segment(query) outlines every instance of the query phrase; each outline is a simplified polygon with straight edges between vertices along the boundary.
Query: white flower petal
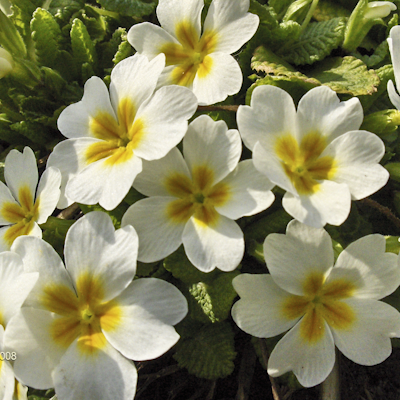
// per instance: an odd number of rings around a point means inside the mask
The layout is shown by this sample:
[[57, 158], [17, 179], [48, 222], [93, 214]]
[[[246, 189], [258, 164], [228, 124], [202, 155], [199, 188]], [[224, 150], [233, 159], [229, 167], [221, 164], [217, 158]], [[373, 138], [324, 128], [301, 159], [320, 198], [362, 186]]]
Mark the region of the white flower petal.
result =
[[57, 122], [58, 128], [65, 137], [70, 138], [95, 137], [90, 128], [91, 117], [95, 117], [100, 112], [108, 114], [112, 116], [116, 119], [116, 115], [111, 105], [110, 98], [106, 85], [99, 77], [93, 76], [87, 80], [84, 86], [84, 94], [81, 101], [70, 105], [62, 111]]
[[250, 106], [239, 106], [237, 114], [237, 121], [239, 130], [246, 147], [252, 150], [258, 141], [265, 147], [264, 140], [270, 135], [278, 135], [284, 133], [295, 133], [296, 127], [296, 109], [292, 98], [287, 92], [277, 87], [269, 85], [264, 85], [255, 88], [252, 94]]
[[112, 71], [111, 76], [110, 93], [111, 101], [115, 110], [117, 110], [121, 100], [128, 98], [132, 101], [135, 111], [153, 93], [156, 87], [158, 79], [165, 65], [165, 56], [160, 55], [151, 61], [144, 55], [137, 53], [135, 55], [127, 58], [118, 63]]
[[387, 296], [397, 289], [400, 283], [400, 269], [398, 265], [398, 257], [392, 253], [385, 253], [386, 242], [384, 237], [378, 234], [374, 234], [363, 237], [352, 243], [343, 251], [341, 252], [333, 269], [327, 281], [332, 280], [349, 275], [356, 288], [354, 296], [358, 298], [365, 298], [380, 299]]
[[26, 385], [38, 389], [47, 389], [54, 386], [51, 374], [53, 370], [59, 362], [64, 352], [63, 348], [59, 346], [54, 342], [50, 332], [50, 326], [53, 320], [51, 313], [46, 311], [23, 307], [21, 311], [12, 318], [9, 323], [6, 330], [4, 344], [9, 351], [15, 351], [17, 354], [17, 358], [14, 363], [14, 371], [17, 378]]
[[365, 131], [350, 131], [335, 139], [320, 156], [331, 155], [335, 161], [335, 172], [332, 180], [339, 183], [344, 183], [348, 186], [353, 199], [359, 200], [368, 196], [376, 192], [386, 184], [389, 178], [389, 174], [387, 170], [378, 163], [383, 156], [385, 151], [385, 147], [383, 141], [375, 134]]
[[335, 92], [326, 86], [320, 86], [312, 89], [303, 96], [299, 102], [297, 114], [298, 120], [298, 126], [301, 133], [304, 134], [317, 131], [326, 137], [329, 142], [346, 132], [358, 129], [363, 121], [363, 110], [360, 102], [358, 98], [353, 98], [349, 100], [341, 102]]
[[186, 163], [180, 151], [175, 147], [164, 157], [158, 160], [149, 161], [143, 160], [142, 165], [143, 169], [137, 176], [133, 184], [134, 188], [146, 196], [171, 196], [171, 193], [167, 189], [167, 180], [177, 174], [186, 176], [191, 179], [190, 173]]
[[199, 38], [201, 29], [201, 14], [204, 4], [204, 0], [186, 0], [183, 2], [180, 0], [160, 0], [156, 10], [157, 17], [162, 27], [168, 32], [176, 37], [176, 30], [179, 25], [184, 22], [188, 24], [195, 30], [197, 38]]
[[141, 159], [132, 154], [128, 159], [117, 163], [113, 163], [109, 161], [110, 157], [93, 162], [84, 168], [76, 175], [71, 177], [67, 183], [65, 189], [66, 197], [79, 203], [86, 204], [94, 204], [98, 203], [107, 210], [111, 210], [117, 207], [122, 201], [130, 189], [137, 174], [141, 171], [142, 167]]
[[57, 207], [61, 209], [67, 207], [74, 202], [65, 195], [65, 188], [69, 180], [83, 169], [86, 164], [87, 157], [86, 156], [86, 152], [89, 146], [100, 141], [98, 139], [90, 138], [81, 138], [77, 139], [64, 140], [55, 146], [48, 159], [47, 168], [51, 167], [55, 167], [60, 170], [62, 178], [61, 183], [61, 189], [60, 198]]
[[0, 225], [9, 225], [11, 222], [6, 219], [4, 215], [4, 211], [3, 210], [5, 205], [14, 204], [18, 206], [19, 205], [17, 201], [16, 201], [11, 193], [10, 189], [1, 181], [0, 182]]
[[234, 220], [244, 216], [253, 215], [264, 210], [270, 206], [274, 200], [274, 195], [271, 191], [274, 185], [265, 176], [255, 169], [252, 160], [246, 160], [239, 163], [236, 169], [223, 180], [223, 183], [228, 185], [230, 194], [228, 201], [224, 205], [214, 207], [220, 214]]
[[52, 284], [62, 286], [74, 290], [70, 276], [66, 270], [63, 263], [58, 255], [51, 245], [39, 238], [31, 236], [21, 236], [15, 240], [11, 248], [12, 251], [18, 253], [21, 257], [24, 264], [24, 268], [26, 272], [39, 272], [39, 278], [36, 284], [30, 293], [24, 305], [40, 308], [44, 307], [40, 299], [43, 293], [43, 288], [51, 283]]
[[201, 76], [197, 73], [193, 82], [193, 91], [197, 98], [200, 105], [209, 105], [224, 101], [228, 96], [238, 93], [242, 85], [243, 80], [243, 76], [239, 65], [233, 57], [228, 54], [220, 52], [214, 52], [206, 56], [205, 61], [206, 65], [210, 64], [210, 67], [207, 73], [203, 76]]
[[[400, 110], [400, 97], [395, 88], [392, 80], [389, 80], [387, 86], [388, 95], [390, 100], [395, 107], [399, 110]], [[400, 75], [399, 78], [400, 80]]]
[[268, 372], [271, 376], [276, 377], [292, 370], [301, 385], [305, 387], [311, 387], [317, 385], [325, 380], [333, 368], [335, 360], [335, 349], [332, 334], [328, 326], [325, 323], [325, 330], [326, 334], [316, 343], [311, 345], [304, 342], [300, 335], [299, 328], [301, 321], [290, 330], [278, 343], [275, 347], [270, 356], [268, 364]]
[[399, 53], [400, 45], [400, 25], [395, 25], [397, 26], [392, 27], [390, 31], [389, 37], [387, 40], [389, 47], [395, 78], [396, 84], [398, 88], [400, 84], [400, 51]]
[[275, 282], [269, 274], [241, 274], [233, 279], [232, 283], [234, 288], [240, 297], [240, 300], [233, 305], [231, 313], [234, 321], [245, 332], [255, 337], [266, 338], [272, 337], [286, 331], [295, 325], [298, 319], [290, 320], [283, 318], [282, 305], [289, 293], [280, 288]]
[[157, 261], [167, 256], [176, 250], [182, 243], [182, 235], [185, 224], [172, 221], [168, 216], [167, 211], [168, 205], [176, 199], [172, 197], [160, 197], [152, 197], [138, 201], [128, 208], [123, 217], [121, 222], [121, 226], [132, 225], [138, 234], [139, 240], [139, 247], [138, 260], [144, 262], [150, 262]]
[[327, 223], [338, 226], [342, 224], [347, 218], [349, 214], [351, 206], [351, 196], [347, 184], [341, 184], [331, 181], [325, 180], [320, 183], [317, 191], [309, 196], [295, 196], [288, 192], [283, 196], [282, 205], [285, 211], [301, 222], [317, 228], [322, 227]]
[[4, 176], [7, 185], [15, 199], [19, 201], [19, 192], [22, 187], [27, 187], [33, 199], [34, 199], [38, 180], [38, 171], [35, 156], [31, 148], [25, 147], [22, 153], [14, 149], [10, 151], [5, 160]]
[[193, 174], [195, 167], [204, 166], [213, 171], [214, 184], [226, 177], [229, 173], [235, 169], [239, 161], [242, 149], [240, 136], [237, 130], [229, 130], [224, 121], [213, 121], [208, 115], [202, 115], [194, 120], [190, 125], [183, 141], [183, 152], [185, 160]]
[[68, 349], [62, 358], [60, 363], [55, 369], [52, 375], [54, 382], [55, 390], [59, 398], [67, 400], [87, 399], [89, 400], [110, 399], [132, 400], [135, 394], [137, 379], [137, 372], [133, 362], [128, 360], [112, 347], [108, 344], [101, 350], [97, 351], [93, 354], [82, 354], [77, 347], [77, 340]]
[[114, 300], [122, 307], [123, 316], [117, 329], [103, 332], [112, 345], [128, 358], [140, 361], [153, 359], [159, 357], [171, 348], [178, 341], [179, 336], [171, 325], [175, 325], [187, 315], [187, 301], [180, 291], [170, 283], [154, 278], [146, 278], [133, 281], [125, 291]]
[[237, 224], [233, 221], [221, 215], [215, 223], [211, 226], [206, 225], [202, 222], [198, 221], [193, 217], [190, 218], [185, 227], [182, 238], [183, 244], [188, 258], [194, 266], [203, 272], [209, 272], [216, 268], [226, 272], [234, 270], [239, 265], [244, 253], [244, 244], [243, 233]]
[[254, 14], [248, 13], [249, 7], [249, 0], [238, 0], [234, 1], [228, 0], [213, 0], [210, 6], [204, 24], [204, 31], [216, 32], [217, 42], [215, 51], [231, 54], [236, 51], [246, 43], [255, 33], [258, 27], [259, 21], [259, 17]]
[[143, 22], [132, 26], [128, 32], [127, 37], [128, 42], [135, 48], [138, 53], [146, 55], [151, 60], [159, 54], [161, 49], [167, 44], [172, 43], [179, 44], [177, 40], [161, 27], [148, 22]]
[[333, 265], [334, 257], [331, 239], [328, 233], [323, 229], [316, 229], [300, 223], [295, 220], [293, 220], [288, 224], [286, 234], [272, 234], [268, 235], [264, 242], [264, 254], [267, 266], [275, 282], [283, 289], [293, 294], [299, 295], [303, 295], [303, 282], [309, 272], [319, 272], [325, 274]]
[[1, 320], [0, 325], [6, 326], [13, 315], [15, 315], [36, 283], [38, 278], [38, 273], [29, 273], [25, 272], [23, 262], [20, 256], [13, 252], [8, 251], [0, 253], [0, 318]]
[[175, 146], [181, 141], [187, 130], [187, 121], [194, 113], [197, 108], [197, 102], [195, 97], [189, 89], [183, 87], [172, 85], [174, 86], [164, 87], [156, 91], [155, 95], [142, 104], [138, 110], [137, 117], [143, 120], [144, 126], [144, 134], [135, 150], [135, 154], [139, 157], [148, 160], [158, 159], [164, 156]]
[[101, 212], [90, 212], [76, 222], [68, 231], [65, 242], [65, 260], [67, 269], [76, 283], [81, 275], [87, 273], [101, 280], [103, 291], [104, 289], [103, 300], [106, 301], [112, 299], [128, 286], [135, 274], [136, 270], [136, 259], [138, 243], [137, 234], [130, 225], [116, 231], [108, 214]]
[[[9, 361], [5, 358], [3, 353], [3, 357], [0, 361], [0, 398], [3, 400], [13, 400], [14, 389], [16, 383], [14, 375], [13, 369]], [[0, 351], [3, 352], [6, 350], [3, 345], [4, 335], [4, 327], [0, 324]]]
[[354, 323], [346, 329], [332, 329], [334, 337], [335, 343], [341, 352], [347, 357], [358, 364], [367, 365], [374, 365], [382, 362], [391, 354], [392, 348], [390, 338], [400, 336], [400, 313], [388, 304], [379, 301], [367, 299], [356, 299], [352, 298], [344, 300], [355, 313], [356, 319]]
[[35, 202], [39, 204], [38, 213], [39, 214], [37, 222], [39, 224], [45, 223], [50, 215], [52, 214], [55, 209], [60, 197], [61, 174], [59, 170], [53, 167], [50, 167], [45, 170], [40, 179], [38, 186]]

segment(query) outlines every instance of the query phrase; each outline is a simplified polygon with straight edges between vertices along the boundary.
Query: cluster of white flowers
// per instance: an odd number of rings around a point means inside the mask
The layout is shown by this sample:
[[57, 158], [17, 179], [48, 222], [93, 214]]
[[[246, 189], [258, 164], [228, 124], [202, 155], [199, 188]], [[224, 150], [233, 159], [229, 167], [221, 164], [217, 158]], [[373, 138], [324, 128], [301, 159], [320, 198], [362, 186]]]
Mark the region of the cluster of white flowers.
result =
[[[237, 113], [238, 131], [203, 114], [189, 123], [199, 105], [211, 105], [239, 92], [243, 80], [240, 67], [231, 55], [255, 34], [260, 19], [249, 11], [249, 0], [213, 0], [201, 28], [202, 0], [160, 0], [156, 13], [162, 27], [145, 22], [132, 26], [127, 38], [138, 53], [122, 61], [113, 69], [109, 89], [99, 77], [91, 77], [85, 84], [82, 100], [65, 108], [58, 119], [58, 128], [67, 139], [55, 146], [39, 182], [35, 156], [31, 148], [10, 152], [5, 161], [5, 183], [0, 186], [0, 259], [0, 352], [18, 356], [0, 363], [0, 399], [12, 399], [15, 391], [26, 397], [26, 389], [19, 382], [16, 389], [14, 375], [22, 384], [39, 389], [55, 388], [58, 399], [133, 399], [138, 375], [132, 360], [141, 361], [160, 357], [180, 339], [173, 326], [187, 316], [187, 301], [181, 292], [169, 282], [153, 278], [135, 279], [136, 261], [155, 262], [173, 253], [182, 244], [189, 261], [202, 272], [236, 270], [243, 257], [245, 246], [243, 232], [235, 220], [266, 210], [274, 201], [273, 186], [278, 186], [285, 191], [281, 206], [295, 219], [288, 224], [286, 234], [271, 234], [264, 241], [264, 254], [269, 273], [260, 275], [240, 274], [232, 282], [241, 299], [233, 305], [232, 316], [238, 327], [250, 334], [264, 339], [288, 331], [271, 353], [267, 372], [273, 377], [292, 370], [304, 387], [320, 384], [333, 368], [336, 347], [351, 360], [367, 366], [382, 362], [391, 352], [390, 337], [400, 336], [400, 312], [379, 300], [396, 290], [400, 283], [399, 257], [385, 252], [385, 241], [382, 235], [369, 235], [349, 245], [335, 261], [330, 237], [323, 226], [343, 224], [349, 214], [352, 200], [364, 199], [384, 186], [390, 175], [379, 163], [386, 149], [380, 137], [360, 129], [364, 113], [357, 97], [341, 102], [335, 92], [324, 85], [311, 90], [300, 100], [297, 109], [289, 93], [274, 86], [259, 86], [253, 91], [250, 106], [240, 106]], [[100, 204], [106, 210], [114, 210], [123, 200], [132, 186], [146, 197], [131, 205], [122, 218], [121, 228], [116, 231], [108, 214], [101, 212], [90, 212], [73, 224], [65, 237], [65, 266], [56, 251], [42, 239], [40, 227], [58, 206], [61, 210], [75, 202], [88, 205]], [[400, 80], [400, 25], [391, 30], [389, 42], [397, 85]], [[400, 110], [400, 98], [390, 80], [387, 91], [394, 105]], [[252, 153], [252, 159], [241, 161], [242, 141]], [[12, 67], [10, 58], [1, 52], [4, 72]], [[183, 151], [176, 147], [182, 140]]]

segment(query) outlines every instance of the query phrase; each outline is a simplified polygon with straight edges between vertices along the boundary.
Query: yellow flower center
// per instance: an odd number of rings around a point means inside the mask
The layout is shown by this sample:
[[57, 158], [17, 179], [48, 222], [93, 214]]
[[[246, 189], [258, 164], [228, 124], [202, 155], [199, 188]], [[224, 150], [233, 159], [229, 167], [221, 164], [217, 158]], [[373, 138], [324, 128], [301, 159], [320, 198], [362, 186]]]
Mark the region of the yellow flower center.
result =
[[299, 195], [309, 195], [315, 193], [319, 188], [320, 181], [332, 179], [336, 171], [336, 167], [335, 160], [330, 156], [326, 156], [320, 157], [327, 145], [325, 138], [317, 132], [311, 132], [302, 138], [300, 144], [292, 135], [288, 134], [282, 136], [277, 139], [275, 143], [275, 152], [280, 160], [286, 174], [288, 176]]
[[166, 181], [165, 185], [169, 193], [174, 196], [179, 198], [171, 202], [167, 209], [167, 214], [170, 219], [178, 223], [186, 223], [189, 218], [194, 215], [195, 221], [202, 225], [213, 226], [218, 222], [219, 214], [215, 209], [216, 206], [223, 206], [231, 195], [229, 186], [221, 182], [214, 184], [214, 174], [212, 170], [206, 166], [193, 167], [193, 175], [192, 180], [185, 175], [178, 173], [171, 175]]
[[39, 199], [34, 203], [34, 198], [28, 186], [22, 186], [19, 190], [18, 196], [19, 204], [9, 202], [5, 202], [1, 210], [2, 217], [11, 224], [15, 224], [7, 230], [4, 238], [10, 247], [16, 238], [22, 235], [28, 235], [34, 227], [34, 223], [38, 220], [39, 214]]
[[342, 300], [351, 297], [356, 287], [352, 282], [344, 279], [337, 279], [325, 284], [325, 276], [319, 272], [315, 272], [308, 275], [304, 281], [303, 288], [304, 296], [290, 295], [284, 302], [281, 310], [284, 317], [290, 320], [302, 317], [300, 324], [300, 334], [303, 340], [309, 343], [314, 343], [319, 341], [325, 334], [325, 326], [324, 321], [330, 326], [335, 329], [348, 329], [355, 322], [356, 318], [355, 314], [351, 307]]
[[177, 24], [175, 32], [178, 40], [181, 44], [172, 43], [168, 43], [161, 46], [159, 52], [166, 54], [166, 66], [174, 65], [176, 66], [173, 70], [171, 76], [172, 83], [184, 86], [190, 86], [193, 82], [196, 75], [200, 78], [206, 77], [212, 69], [213, 61], [208, 55], [216, 49], [217, 37], [216, 32], [204, 31], [200, 39], [197, 38], [197, 34], [195, 28], [190, 22], [185, 21]]
[[54, 319], [50, 327], [50, 332], [51, 336], [56, 343], [64, 348], [68, 348], [74, 340], [78, 338], [78, 349], [84, 354], [96, 354], [97, 351], [105, 347], [107, 341], [102, 331], [110, 331], [116, 329], [121, 322], [122, 312], [121, 307], [114, 300], [103, 302], [104, 292], [103, 282], [99, 279], [87, 273], [82, 273], [77, 282], [77, 294], [70, 288], [63, 285], [49, 285], [44, 288], [42, 299], [42, 305], [49, 311], [56, 313], [58, 317]]
[[87, 164], [106, 158], [106, 164], [113, 165], [126, 162], [134, 155], [133, 151], [139, 144], [145, 134], [145, 125], [142, 119], [138, 118], [135, 119], [136, 114], [136, 110], [134, 105], [130, 99], [126, 98], [119, 101], [117, 121], [114, 116], [106, 112], [100, 111], [90, 120], [89, 127], [92, 134], [97, 138], [103, 141], [90, 145], [86, 151], [85, 156]]

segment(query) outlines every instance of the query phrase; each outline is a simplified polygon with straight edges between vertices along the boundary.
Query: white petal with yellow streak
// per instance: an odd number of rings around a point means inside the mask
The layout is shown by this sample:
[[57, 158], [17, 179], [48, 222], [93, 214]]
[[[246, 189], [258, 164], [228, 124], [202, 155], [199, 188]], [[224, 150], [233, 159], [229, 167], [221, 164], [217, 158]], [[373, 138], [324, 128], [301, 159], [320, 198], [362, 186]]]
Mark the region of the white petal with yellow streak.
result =
[[38, 181], [38, 171], [35, 156], [31, 148], [25, 147], [22, 153], [14, 149], [10, 151], [5, 160], [4, 176], [7, 185], [15, 199], [19, 201], [19, 192], [22, 187], [27, 187], [32, 197], [32, 201], [35, 197], [36, 188]]
[[5, 213], [6, 213], [7, 208], [3, 208], [6, 206], [10, 204], [14, 205], [19, 206], [19, 203], [16, 201], [11, 193], [10, 189], [1, 181], [0, 182], [0, 225], [8, 225], [12, 223], [8, 219], [4, 214]]
[[352, 298], [345, 301], [351, 308], [354, 312], [356, 318], [354, 323], [346, 329], [332, 329], [336, 345], [345, 356], [355, 362], [362, 365], [375, 365], [380, 363], [386, 359], [391, 353], [392, 349], [390, 337], [400, 337], [400, 313], [393, 307], [385, 303], [370, 299], [360, 299]]
[[192, 172], [196, 167], [205, 166], [213, 172], [213, 181], [209, 184], [214, 184], [218, 182], [235, 169], [240, 159], [242, 148], [240, 136], [238, 130], [229, 130], [224, 121], [213, 121], [208, 115], [202, 115], [194, 120], [189, 126], [188, 131], [183, 140], [183, 154], [189, 168]]
[[300, 335], [300, 321], [281, 339], [275, 347], [270, 356], [268, 364], [268, 373], [273, 377], [279, 376], [289, 371], [293, 371], [301, 385], [308, 387], [316, 386], [325, 380], [333, 368], [335, 360], [335, 349], [333, 337], [329, 327], [325, 324], [325, 333], [318, 342], [311, 344], [304, 342]]
[[112, 299], [123, 291], [130, 283], [136, 273], [136, 260], [138, 244], [138, 238], [134, 229], [130, 226], [115, 230], [110, 217], [105, 212], [90, 212], [76, 222], [68, 231], [65, 242], [65, 261], [67, 269], [75, 283], [85, 274], [92, 276], [100, 285], [103, 292], [102, 301], [107, 301]]
[[[126, 159], [120, 162], [114, 163], [109, 160], [112, 156], [94, 162], [85, 167], [76, 175], [71, 177], [66, 186], [65, 192], [67, 197], [79, 203], [92, 205], [98, 203], [107, 210], [111, 210], [117, 207], [122, 201], [130, 189], [137, 174], [141, 171], [142, 167], [141, 159], [133, 154]], [[127, 148], [126, 152], [130, 151]]]
[[219, 214], [218, 219], [210, 226], [201, 221], [196, 220], [194, 216], [190, 218], [185, 227], [182, 238], [186, 254], [191, 263], [203, 272], [209, 272], [217, 268], [226, 272], [234, 270], [239, 264], [242, 259], [244, 252], [244, 242], [243, 233], [237, 224], [233, 221]]
[[151, 278], [142, 278], [134, 281], [115, 300], [120, 306], [122, 310], [122, 317], [118, 329], [102, 331], [111, 344], [129, 359], [140, 361], [149, 360], [159, 357], [167, 351], [179, 340], [179, 336], [173, 327], [185, 317], [188, 311], [186, 299], [176, 287], [169, 283], [159, 279]]
[[132, 361], [128, 360], [124, 357], [108, 343], [103, 349], [93, 354], [82, 354], [77, 345], [77, 341], [74, 341], [63, 356], [60, 362], [54, 370], [52, 375], [54, 383], [55, 390], [59, 398], [66, 400], [75, 400], [80, 399], [97, 400], [101, 399], [108, 400], [120, 399], [121, 400], [132, 400], [135, 394], [137, 379], [137, 371]]
[[139, 157], [148, 160], [158, 159], [164, 156], [175, 146], [181, 141], [187, 130], [188, 123], [187, 120], [193, 115], [197, 108], [197, 102], [196, 98], [190, 90], [184, 87], [173, 85], [167, 87], [163, 87], [156, 91], [153, 97], [142, 103], [137, 113], [137, 118], [141, 119], [144, 125], [143, 134], [135, 149], [135, 154]]
[[323, 229], [316, 229], [300, 223], [293, 219], [287, 226], [286, 234], [277, 234], [275, 233], [268, 235], [264, 242], [264, 254], [267, 266], [273, 278], [278, 285], [285, 290], [291, 293], [299, 296], [304, 295], [303, 284], [305, 279], [310, 272], [317, 272], [325, 275], [333, 265], [334, 261], [334, 257], [331, 239], [328, 233]]
[[237, 62], [231, 55], [220, 52], [214, 52], [207, 55], [203, 61], [202, 65], [197, 72], [193, 82], [193, 91], [197, 98], [200, 105], [211, 105], [223, 101], [229, 96], [238, 93], [242, 85], [243, 77], [239, 64]]
[[[12, 245], [9, 241], [10, 236], [12, 238], [16, 231], [16, 227], [17, 223], [12, 225], [3, 227], [0, 228], [0, 252], [3, 251], [9, 250]], [[27, 235], [39, 238], [42, 238], [42, 231], [36, 222], [33, 222], [30, 230], [25, 233], [25, 235], [21, 235], [14, 238], [14, 241], [21, 236], [25, 236]], [[21, 229], [18, 229], [19, 232], [23, 232], [25, 225], [21, 223], [17, 226]]]

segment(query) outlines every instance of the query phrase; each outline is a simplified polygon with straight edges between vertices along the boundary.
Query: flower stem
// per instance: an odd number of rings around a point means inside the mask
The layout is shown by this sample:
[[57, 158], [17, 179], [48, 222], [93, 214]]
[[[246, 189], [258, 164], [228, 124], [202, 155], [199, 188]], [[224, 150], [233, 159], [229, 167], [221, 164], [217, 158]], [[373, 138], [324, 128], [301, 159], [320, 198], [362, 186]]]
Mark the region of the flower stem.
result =
[[309, 10], [300, 28], [299, 37], [303, 31], [304, 33], [304, 31], [308, 25], [311, 19], [318, 4], [319, 0], [313, 0]]
[[340, 382], [339, 363], [340, 353], [336, 350], [336, 356], [334, 365], [332, 370], [324, 382], [322, 382], [321, 387], [320, 400], [340, 400]]

